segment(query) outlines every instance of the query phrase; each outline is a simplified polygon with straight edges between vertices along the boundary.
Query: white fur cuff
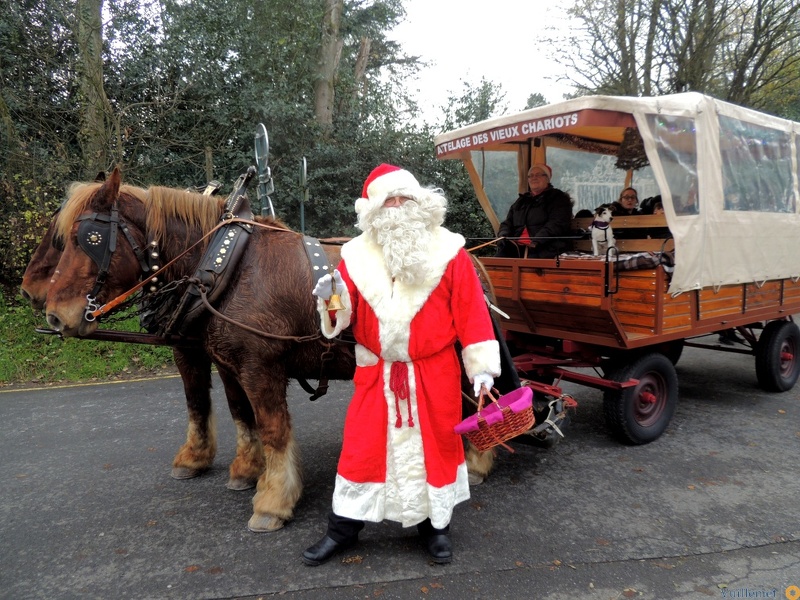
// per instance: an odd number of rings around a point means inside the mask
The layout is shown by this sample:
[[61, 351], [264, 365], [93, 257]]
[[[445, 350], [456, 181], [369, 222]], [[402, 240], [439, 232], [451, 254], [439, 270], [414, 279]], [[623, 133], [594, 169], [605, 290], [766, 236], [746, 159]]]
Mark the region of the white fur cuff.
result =
[[320, 329], [323, 335], [329, 339], [334, 338], [349, 326], [351, 322], [352, 310], [349, 292], [345, 288], [340, 296], [344, 309], [336, 312], [336, 321], [335, 325], [331, 322], [330, 313], [326, 301], [321, 298], [317, 298], [317, 309], [320, 315], [321, 323]]
[[497, 340], [487, 340], [489, 341], [480, 342], [466, 346], [462, 351], [462, 357], [465, 370], [471, 382], [476, 374], [483, 373], [488, 373], [494, 377], [499, 376], [501, 372], [500, 363], [499, 344]]

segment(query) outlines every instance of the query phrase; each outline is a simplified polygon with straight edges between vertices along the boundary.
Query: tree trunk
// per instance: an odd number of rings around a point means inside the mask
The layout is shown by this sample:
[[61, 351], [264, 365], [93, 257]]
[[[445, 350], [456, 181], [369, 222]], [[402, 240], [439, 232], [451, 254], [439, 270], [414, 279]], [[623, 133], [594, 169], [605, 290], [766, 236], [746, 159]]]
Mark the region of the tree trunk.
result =
[[206, 184], [214, 179], [213, 156], [212, 148], [206, 144], [204, 151], [205, 159], [205, 166]]
[[355, 62], [354, 85], [353, 94], [355, 99], [362, 85], [365, 75], [371, 48], [371, 38], [364, 36], [361, 40], [358, 54]]
[[79, 86], [81, 93], [81, 117], [80, 140], [82, 151], [84, 174], [90, 177], [100, 171], [104, 171], [110, 166], [108, 162], [110, 131], [108, 124], [110, 117], [110, 105], [106, 96], [103, 83], [102, 36], [102, 10], [103, 0], [77, 0], [77, 20], [76, 29], [79, 54]]
[[343, 8], [343, 0], [325, 0], [326, 8], [323, 22], [321, 42], [317, 73], [314, 85], [315, 109], [315, 119], [324, 128], [328, 129], [332, 127], [333, 119], [334, 93], [334, 85], [342, 48], [343, 42], [340, 36], [340, 25]]
[[644, 96], [651, 96], [653, 92], [653, 83], [656, 79], [653, 66], [654, 48], [656, 41], [657, 27], [661, 9], [661, 0], [653, 0], [650, 10], [643, 63], [642, 91]]

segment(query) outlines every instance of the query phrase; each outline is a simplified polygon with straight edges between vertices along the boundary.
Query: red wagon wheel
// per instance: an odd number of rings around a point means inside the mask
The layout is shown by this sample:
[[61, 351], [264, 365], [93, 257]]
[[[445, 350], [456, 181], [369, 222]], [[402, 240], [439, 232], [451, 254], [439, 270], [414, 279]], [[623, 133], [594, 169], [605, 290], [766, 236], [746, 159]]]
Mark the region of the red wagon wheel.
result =
[[623, 442], [636, 445], [648, 443], [658, 438], [667, 427], [676, 409], [678, 396], [678, 380], [674, 365], [666, 356], [657, 352], [653, 352], [638, 357], [630, 363], [620, 366], [608, 374], [608, 379], [621, 382], [636, 378], [639, 382], [634, 386], [620, 390], [607, 390], [604, 396], [604, 410], [607, 424], [611, 430], [612, 434]]
[[787, 321], [772, 321], [766, 325], [756, 345], [755, 353], [756, 359], [756, 374], [760, 387], [766, 391], [775, 392], [782, 392], [791, 389], [795, 384], [800, 374], [800, 361], [797, 354], [800, 349], [800, 330], [795, 322]]

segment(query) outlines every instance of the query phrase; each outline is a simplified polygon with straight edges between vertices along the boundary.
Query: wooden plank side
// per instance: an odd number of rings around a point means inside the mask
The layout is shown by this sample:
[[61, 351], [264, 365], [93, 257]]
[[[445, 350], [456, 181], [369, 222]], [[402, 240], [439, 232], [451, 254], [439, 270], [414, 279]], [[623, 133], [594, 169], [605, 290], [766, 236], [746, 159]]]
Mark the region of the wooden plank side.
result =
[[593, 281], [589, 280], [583, 281], [577, 278], [567, 283], [555, 282], [546, 277], [536, 278], [532, 278], [523, 274], [520, 279], [521, 284], [520, 293], [528, 298], [535, 297], [536, 293], [549, 294], [557, 293], [590, 296], [601, 296], [604, 292], [604, 286], [602, 281]]
[[644, 270], [623, 271], [619, 273], [618, 286], [616, 293], [612, 295], [612, 307], [626, 337], [630, 339], [637, 336], [653, 336], [656, 332], [656, 327], [659, 320], [657, 313], [657, 297], [655, 291], [657, 284], [657, 272], [653, 269], [642, 269]]
[[[628, 290], [641, 291], [647, 293], [653, 293], [656, 287], [655, 272], [650, 272], [652, 276], [648, 278], [638, 277], [630, 277], [625, 275], [621, 275], [618, 280], [612, 280], [612, 286], [616, 284], [619, 290]], [[625, 272], [626, 274], [631, 272]]]
[[683, 313], [670, 316], [665, 316], [662, 320], [662, 334], [670, 334], [678, 332], [683, 332], [690, 333], [692, 326], [690, 315]]
[[[612, 227], [621, 229], [634, 228], [662, 228], [667, 227], [666, 217], [663, 215], [634, 215], [630, 216], [616, 216], [612, 222]], [[575, 231], [588, 230], [593, 221], [593, 217], [585, 217], [572, 220], [572, 229]]]
[[[543, 304], [537, 302], [509, 303], [502, 302], [499, 307], [510, 316], [511, 320], [501, 319], [500, 323], [502, 328], [515, 331], [551, 335], [557, 337], [565, 337], [569, 339], [576, 339], [575, 335], [588, 332], [595, 336], [603, 336], [615, 341], [617, 334], [617, 329], [607, 310], [589, 307], [583, 307], [577, 310], [574, 304], [565, 305]], [[530, 322], [522, 316], [523, 309], [527, 312]], [[617, 345], [616, 341], [611, 345]]]
[[691, 295], [695, 292], [689, 292], [674, 297], [666, 293], [662, 297], [662, 301], [663, 305], [661, 319], [661, 328], [662, 334], [673, 334], [677, 332], [690, 332], [693, 323], [691, 314], [692, 308]]
[[520, 295], [522, 300], [543, 304], [553, 304], [561, 306], [566, 306], [573, 305], [577, 307], [595, 307], [600, 308], [603, 304], [603, 298], [596, 295], [575, 295], [567, 293], [556, 293], [550, 294], [539, 292], [524, 292]]
[[[518, 270], [520, 280], [523, 282], [523, 288], [534, 289], [542, 282], [564, 285], [576, 284], [584, 284], [588, 281], [592, 282], [598, 278], [602, 278], [602, 269], [596, 267], [592, 268], [566, 268], [562, 269], [544, 268], [540, 269], [523, 267]], [[511, 267], [506, 268], [488, 267], [487, 272], [494, 287], [512, 289], [515, 272]]]
[[[659, 238], [636, 238], [632, 239], [616, 239], [615, 244], [619, 252], [628, 252], [632, 253], [639, 252], [649, 252], [670, 251], [674, 250], [674, 242], [671, 238], [667, 240]], [[592, 252], [593, 248], [591, 240], [577, 240], [573, 242], [573, 250], [585, 252]]]
[[531, 283], [522, 286], [533, 290], [539, 281], [560, 285], [583, 284], [592, 283], [590, 284], [601, 283], [604, 279], [604, 274], [601, 270], [567, 269], [552, 269], [532, 270], [526, 269], [520, 271], [520, 280]]
[[750, 312], [761, 309], [772, 307], [779, 308], [781, 303], [781, 281], [766, 281], [763, 285], [749, 284], [745, 285], [745, 304], [746, 312]]
[[659, 318], [657, 314], [656, 280], [657, 274], [652, 268], [643, 270], [621, 271], [616, 282], [617, 290], [611, 297], [613, 310], [625, 335], [629, 339], [646, 335], [653, 336], [656, 332], [656, 327]]
[[575, 340], [574, 336], [580, 333], [605, 336], [615, 339], [618, 335], [617, 327], [607, 310], [590, 307], [585, 307], [576, 311], [572, 305], [565, 305], [562, 310], [558, 310], [559, 307], [526, 302], [525, 304], [536, 323], [537, 330], [546, 330], [558, 332], [558, 337], [564, 337]]
[[641, 329], [647, 328], [652, 334], [655, 330], [655, 318], [654, 314], [640, 314], [617, 311], [616, 315], [625, 332], [638, 328]]
[[744, 309], [744, 302], [742, 285], [726, 285], [717, 289], [707, 288], [698, 291], [698, 320], [705, 320], [722, 319], [726, 316], [736, 316], [742, 314]]
[[794, 281], [790, 279], [783, 280], [784, 287], [783, 292], [784, 302], [788, 304], [794, 304], [800, 302], [800, 280]]
[[501, 327], [504, 323], [511, 322], [528, 326], [533, 323], [532, 332], [546, 325], [558, 327], [569, 331], [575, 327], [598, 327], [602, 330], [606, 329], [605, 323], [610, 320], [608, 312], [595, 305], [579, 305], [574, 302], [552, 303], [521, 301], [516, 301], [506, 298], [498, 298], [498, 308], [510, 316], [510, 321], [501, 318]]
[[655, 307], [656, 294], [652, 290], [648, 291], [630, 290], [620, 289], [617, 293], [612, 295], [612, 306], [614, 306], [616, 310], [622, 310], [621, 305], [632, 303], [641, 303], [651, 305]]

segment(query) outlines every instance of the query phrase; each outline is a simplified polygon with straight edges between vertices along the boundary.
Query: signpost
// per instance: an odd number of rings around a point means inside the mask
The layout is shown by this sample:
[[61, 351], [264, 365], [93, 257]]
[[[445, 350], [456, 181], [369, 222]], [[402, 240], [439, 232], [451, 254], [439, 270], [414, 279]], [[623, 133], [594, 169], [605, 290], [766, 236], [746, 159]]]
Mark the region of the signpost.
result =
[[269, 143], [267, 131], [263, 123], [261, 123], [256, 127], [255, 140], [255, 155], [257, 164], [258, 176], [258, 198], [261, 209], [261, 216], [270, 216], [275, 217], [275, 212], [269, 194], [274, 193], [274, 184], [271, 175], [271, 171], [268, 165]]

